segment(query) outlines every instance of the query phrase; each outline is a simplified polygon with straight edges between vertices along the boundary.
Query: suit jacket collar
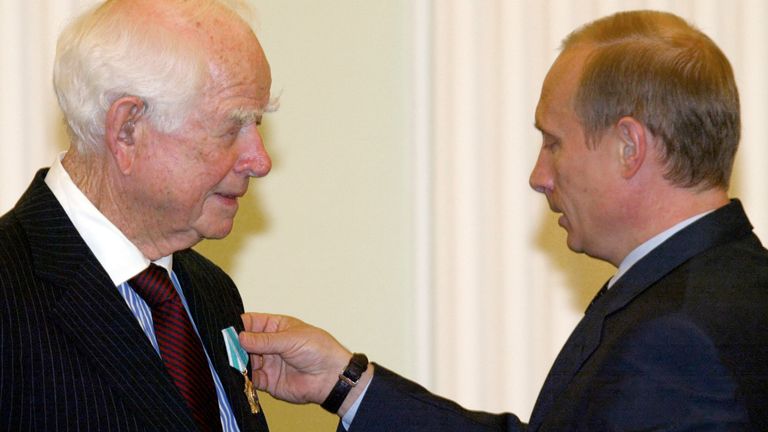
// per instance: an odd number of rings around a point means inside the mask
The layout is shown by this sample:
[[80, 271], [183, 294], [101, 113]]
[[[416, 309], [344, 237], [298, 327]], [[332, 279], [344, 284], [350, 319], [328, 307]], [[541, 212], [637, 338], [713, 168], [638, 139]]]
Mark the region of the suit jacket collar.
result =
[[717, 246], [750, 234], [752, 227], [739, 201], [734, 199], [727, 205], [707, 215], [675, 234], [639, 261], [622, 276], [605, 295], [596, 300], [574, 330], [556, 359], [542, 388], [531, 416], [530, 425], [531, 430], [536, 430], [547, 416], [559, 396], [600, 344], [603, 324], [607, 316], [619, 311], [649, 287], [679, 266], [695, 256]]
[[746, 215], [740, 202], [734, 199], [727, 205], [718, 209], [675, 234], [635, 264], [625, 275], [620, 278], [602, 299], [595, 304], [595, 313], [605, 316], [623, 307], [648, 287], [688, 260], [712, 248], [750, 234], [753, 228]]

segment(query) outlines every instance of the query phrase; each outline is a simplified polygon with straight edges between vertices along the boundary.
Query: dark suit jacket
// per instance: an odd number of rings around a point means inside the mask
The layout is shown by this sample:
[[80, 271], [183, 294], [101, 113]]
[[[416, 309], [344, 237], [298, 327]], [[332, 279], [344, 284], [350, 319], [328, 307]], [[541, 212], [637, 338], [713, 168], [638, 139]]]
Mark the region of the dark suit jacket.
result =
[[523, 424], [512, 414], [495, 415], [468, 411], [449, 401], [436, 397], [417, 385], [379, 366], [349, 432], [392, 431], [422, 431], [460, 432], [536, 430], [547, 431], [667, 431], [768, 430], [768, 254], [754, 234], [740, 203], [734, 201], [682, 230], [637, 263], [603, 296], [589, 309], [559, 354], [543, 386], [528, 425]]
[[[162, 362], [111, 280], [81, 238], [44, 181], [46, 170], [41, 170], [14, 209], [0, 219], [0, 431], [193, 431], [196, 427]], [[174, 254], [174, 267], [203, 342], [221, 379], [242, 431], [268, 431], [263, 414], [252, 415], [243, 393], [243, 376], [229, 365], [220, 329], [230, 326], [242, 331], [240, 315], [243, 311], [242, 301], [233, 282], [223, 271], [194, 251], [188, 250]]]

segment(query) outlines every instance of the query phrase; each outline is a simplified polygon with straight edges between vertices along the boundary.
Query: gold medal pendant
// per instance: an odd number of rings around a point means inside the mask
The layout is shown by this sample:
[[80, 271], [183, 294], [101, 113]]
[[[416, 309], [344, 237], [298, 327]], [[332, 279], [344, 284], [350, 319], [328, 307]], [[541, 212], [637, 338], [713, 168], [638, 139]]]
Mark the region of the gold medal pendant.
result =
[[245, 383], [244, 388], [244, 392], [250, 406], [251, 412], [253, 414], [258, 414], [261, 410], [257, 395], [253, 385], [251, 381], [248, 376], [246, 371], [242, 371], [244, 377]]
[[248, 354], [240, 345], [238, 339], [238, 334], [232, 326], [222, 330], [222, 332], [227, 351], [228, 358], [230, 366], [242, 373], [244, 380], [244, 394], [247, 399], [252, 414], [256, 414], [260, 413], [261, 409], [257, 394], [252, 382], [249, 378], [247, 372]]

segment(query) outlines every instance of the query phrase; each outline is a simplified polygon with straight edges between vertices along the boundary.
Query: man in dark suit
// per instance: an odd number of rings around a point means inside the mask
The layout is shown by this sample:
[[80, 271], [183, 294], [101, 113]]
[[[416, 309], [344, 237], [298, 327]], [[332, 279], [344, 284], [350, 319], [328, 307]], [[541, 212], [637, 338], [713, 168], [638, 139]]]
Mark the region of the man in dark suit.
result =
[[[533, 189], [544, 194], [567, 234], [568, 248], [614, 264], [619, 270], [599, 292], [553, 364], [527, 425], [512, 414], [495, 415], [465, 410], [382, 367], [350, 353], [326, 333], [293, 318], [258, 314], [244, 314], [245, 332], [239, 339], [251, 354], [257, 386], [288, 401], [321, 403], [342, 417], [342, 428], [355, 431], [458, 431], [768, 430], [768, 257], [738, 201], [728, 199], [727, 190], [740, 133], [738, 93], [729, 61], [708, 37], [674, 15], [648, 11], [619, 13], [590, 23], [568, 36], [544, 83], [536, 113], [536, 124], [544, 140], [529, 181]], [[476, 370], [467, 374], [493, 374], [494, 370]]]
[[112, 0], [98, 6], [72, 22], [59, 39], [54, 76], [55, 89], [71, 135], [71, 147], [48, 169], [41, 170], [16, 206], [0, 219], [0, 431], [188, 431], [193, 430], [268, 431], [264, 415], [255, 401], [248, 401], [246, 366], [230, 358], [222, 331], [230, 326], [242, 331], [242, 301], [232, 280], [212, 263], [189, 248], [204, 238], [222, 238], [230, 232], [240, 199], [246, 192], [250, 178], [267, 175], [272, 166], [258, 130], [261, 115], [272, 108], [270, 68], [255, 35], [243, 19], [222, 2], [194, 0]]

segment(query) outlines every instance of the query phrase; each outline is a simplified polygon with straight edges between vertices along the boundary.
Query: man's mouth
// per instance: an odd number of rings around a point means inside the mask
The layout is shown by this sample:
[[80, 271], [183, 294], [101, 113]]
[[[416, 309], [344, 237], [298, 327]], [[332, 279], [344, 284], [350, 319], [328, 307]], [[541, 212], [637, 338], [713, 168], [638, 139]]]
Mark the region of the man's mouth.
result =
[[223, 193], [219, 192], [219, 193], [214, 194], [220, 198], [220, 201], [230, 205], [237, 205], [238, 199], [242, 197], [245, 193]]

